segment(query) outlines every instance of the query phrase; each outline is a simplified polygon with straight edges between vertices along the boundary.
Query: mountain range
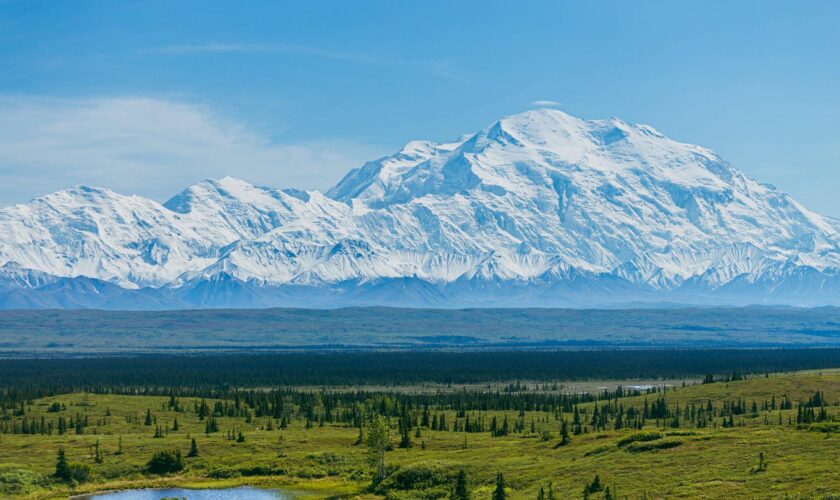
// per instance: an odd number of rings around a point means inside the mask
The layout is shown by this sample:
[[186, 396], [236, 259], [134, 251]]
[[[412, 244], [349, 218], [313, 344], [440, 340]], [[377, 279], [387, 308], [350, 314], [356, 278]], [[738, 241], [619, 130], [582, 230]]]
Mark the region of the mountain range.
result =
[[410, 142], [394, 155], [371, 161], [351, 171], [327, 192], [261, 187], [230, 177], [196, 183], [162, 204], [142, 197], [121, 195], [106, 189], [78, 186], [0, 210], [0, 308], [68, 308], [157, 309], [294, 306], [319, 307], [378, 305], [437, 307], [619, 307], [674, 304], [719, 305], [767, 304], [816, 305], [840, 304], [840, 221], [811, 212], [778, 189], [750, 178], [708, 149], [672, 140], [650, 126], [627, 123], [619, 119], [583, 120], [553, 109], [539, 109], [506, 117], [452, 143]]

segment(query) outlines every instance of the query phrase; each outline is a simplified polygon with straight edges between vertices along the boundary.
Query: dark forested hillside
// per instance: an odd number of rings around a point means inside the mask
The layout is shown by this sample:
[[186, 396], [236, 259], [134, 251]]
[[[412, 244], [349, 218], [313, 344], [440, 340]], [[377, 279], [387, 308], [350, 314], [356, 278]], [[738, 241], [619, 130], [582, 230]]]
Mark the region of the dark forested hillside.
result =
[[361, 308], [329, 310], [295, 309], [239, 310], [201, 310], [160, 312], [68, 311], [0, 311], [0, 352], [11, 356], [78, 353], [201, 351], [354, 348], [429, 348], [640, 347], [682, 346], [687, 347], [832, 346], [840, 346], [840, 308], [797, 309], [793, 308], [750, 307], [746, 308], [713, 308], [626, 310], [520, 309], [468, 309], [464, 310]]
[[86, 390], [98, 391], [116, 387], [189, 387], [194, 388], [290, 386], [297, 385], [389, 385], [429, 382], [446, 384], [479, 383], [491, 381], [538, 380], [546, 381], [573, 380], [700, 378], [707, 375], [760, 374], [809, 369], [840, 368], [840, 348], [820, 348], [816, 349], [727, 349], [503, 351], [457, 352], [422, 351], [380, 352], [314, 352], [271, 354], [236, 354], [187, 356], [161, 355], [64, 359], [7, 359], [0, 362], [0, 389], [25, 388], [43, 389], [53, 393]]

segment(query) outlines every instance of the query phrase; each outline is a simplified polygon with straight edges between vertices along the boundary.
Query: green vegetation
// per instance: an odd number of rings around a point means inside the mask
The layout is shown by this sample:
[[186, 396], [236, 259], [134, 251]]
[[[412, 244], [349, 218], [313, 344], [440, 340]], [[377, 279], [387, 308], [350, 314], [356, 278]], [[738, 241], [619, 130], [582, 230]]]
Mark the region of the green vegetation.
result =
[[470, 500], [469, 486], [466, 473], [464, 469], [460, 469], [456, 477], [455, 484], [452, 491], [451, 500]]
[[480, 386], [319, 387], [248, 388], [165, 385], [149, 386], [94, 385], [67, 394], [38, 380], [0, 388], [0, 497], [53, 498], [75, 493], [129, 487], [250, 485], [293, 489], [315, 497], [491, 499], [719, 497], [723, 498], [778, 497], [821, 498], [840, 490], [840, 478], [833, 472], [840, 427], [840, 369], [789, 373], [716, 375], [647, 388], [614, 387], [582, 392], [556, 381], [499, 381]]
[[98, 311], [94, 310], [0, 311], [0, 353], [29, 356], [36, 355], [158, 353], [193, 351], [207, 353], [298, 349], [389, 348], [551, 348], [566, 347], [589, 348], [620, 347], [725, 347], [840, 346], [840, 308], [832, 307], [805, 309], [785, 307], [703, 308], [618, 310], [539, 309], [406, 309], [371, 307], [330, 310], [296, 309], [158, 311]]
[[678, 439], [663, 439], [649, 442], [638, 442], [630, 444], [626, 448], [627, 451], [635, 453], [672, 448], [679, 446], [684, 442]]
[[[53, 476], [57, 479], [72, 484], [76, 484], [85, 482], [89, 480], [91, 476], [92, 467], [88, 464], [73, 462], [68, 462], [63, 448], [58, 449], [55, 470]], [[98, 453], [94, 457], [94, 462], [99, 457]]]
[[[45, 393], [72, 392], [91, 387], [196, 387], [356, 386], [361, 385], [387, 388], [428, 383], [497, 385], [506, 380], [505, 392], [518, 392], [517, 380], [535, 380], [550, 382], [550, 388], [556, 389], [570, 381], [638, 379], [702, 379], [705, 374], [706, 382], [736, 380], [745, 375], [840, 367], [840, 349], [816, 349], [689, 349], [516, 351], [441, 352], [437, 351], [349, 352], [173, 356], [147, 355], [131, 357], [32, 359], [0, 359], [0, 384], [7, 387], [23, 387]], [[60, 403], [51, 412], [61, 411]]]
[[180, 450], [176, 450], [172, 451], [166, 450], [156, 452], [152, 457], [147, 464], [146, 469], [150, 474], [165, 474], [178, 472], [184, 469], [184, 462], [182, 458]]
[[492, 498], [494, 500], [505, 500], [507, 497], [507, 488], [504, 476], [500, 471], [496, 476], [495, 489], [494, 487]]
[[639, 432], [631, 434], [619, 440], [616, 444], [620, 447], [633, 443], [652, 441], [663, 439], [664, 435], [662, 432], [654, 431], [646, 431], [644, 432]]

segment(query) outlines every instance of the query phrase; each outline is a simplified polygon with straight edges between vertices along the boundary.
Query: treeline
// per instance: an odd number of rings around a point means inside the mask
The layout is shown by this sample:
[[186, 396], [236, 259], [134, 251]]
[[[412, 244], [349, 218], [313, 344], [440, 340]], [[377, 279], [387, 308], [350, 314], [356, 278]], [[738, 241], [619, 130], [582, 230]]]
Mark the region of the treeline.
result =
[[[715, 401], [710, 399], [681, 405], [666, 400], [670, 389], [666, 387], [628, 390], [620, 387], [595, 393], [514, 393], [499, 391], [464, 390], [453, 392], [420, 393], [349, 391], [308, 391], [293, 389], [214, 389], [156, 388], [137, 390], [111, 388], [109, 393], [169, 397], [157, 410], [147, 408], [142, 424], [154, 430], [154, 438], [162, 438], [179, 428], [178, 418], [158, 422], [157, 411], [193, 414], [205, 425], [205, 432], [209, 434], [221, 431], [217, 418], [243, 418], [245, 424], [256, 424], [266, 430], [284, 429], [293, 421], [303, 421], [307, 429], [332, 423], [361, 429], [370, 415], [379, 415], [396, 423], [401, 437], [400, 447], [411, 447], [411, 430], [416, 429], [415, 437], [421, 437], [421, 429], [470, 433], [488, 432], [496, 438], [512, 433], [538, 434], [538, 424], [551, 417], [561, 423], [561, 444], [568, 442], [570, 433], [575, 434], [629, 428], [641, 430], [650, 422], [657, 428], [703, 428], [711, 426], [734, 427], [763, 416], [763, 425], [792, 425], [794, 415], [789, 411], [786, 423], [781, 411], [794, 409], [794, 402], [786, 396], [771, 395], [769, 399], [748, 401], [744, 398]], [[0, 434], [85, 434], [90, 426], [99, 428], [110, 424], [112, 414], [108, 407], [104, 416], [91, 419], [86, 411], [69, 412], [66, 405], [56, 402], [47, 408], [47, 414], [33, 414], [33, 400], [13, 399], [11, 394], [0, 394]], [[795, 423], [799, 425], [835, 421], [837, 416], [829, 413], [826, 406], [840, 406], [839, 401], [827, 402], [822, 391], [817, 391], [806, 400], [798, 401]], [[228, 439], [245, 440], [240, 429], [228, 429]], [[140, 418], [128, 414], [125, 421], [139, 426]], [[644, 395], [643, 401], [628, 401], [623, 398]]]
[[840, 348], [795, 349], [619, 350], [533, 351], [445, 352], [432, 351], [299, 353], [203, 356], [154, 356], [59, 359], [5, 359], [0, 362], [0, 387], [7, 389], [22, 388], [40, 388], [55, 393], [109, 386], [245, 387], [307, 385], [356, 385], [373, 384], [398, 385], [430, 382], [447, 384], [524, 380], [559, 381], [604, 379], [709, 377], [709, 374], [749, 374], [840, 367]]
[[[86, 388], [88, 393], [169, 397], [169, 409], [176, 411], [185, 410], [179, 403], [179, 398], [199, 398], [213, 402], [212, 410], [204, 404], [195, 406], [194, 410], [201, 418], [210, 415], [233, 417], [270, 417], [278, 420], [294, 416], [312, 421], [341, 422], [356, 422], [361, 416], [360, 405], [385, 416], [398, 416], [406, 409], [433, 408], [440, 411], [453, 410], [459, 415], [474, 411], [517, 411], [570, 412], [578, 404], [655, 393], [659, 388], [651, 388], [644, 391], [619, 387], [591, 393], [510, 392], [504, 391], [462, 390], [453, 392], [441, 391], [431, 393], [325, 390], [314, 391], [291, 388], [261, 389], [167, 387], [146, 387], [142, 388], [107, 386]], [[0, 422], [6, 415], [25, 416], [34, 399], [64, 392], [51, 393], [42, 389], [17, 388], [10, 390], [0, 390]]]

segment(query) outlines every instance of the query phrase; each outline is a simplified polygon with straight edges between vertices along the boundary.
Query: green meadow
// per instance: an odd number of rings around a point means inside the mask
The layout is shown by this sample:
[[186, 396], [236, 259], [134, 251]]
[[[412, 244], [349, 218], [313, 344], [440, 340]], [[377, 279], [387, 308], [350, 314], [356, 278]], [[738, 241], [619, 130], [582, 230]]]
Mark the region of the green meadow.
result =
[[[5, 497], [56, 498], [96, 491], [156, 486], [219, 487], [242, 484], [281, 488], [298, 492], [304, 497], [415, 498], [449, 498], [458, 471], [465, 471], [471, 498], [492, 498], [498, 472], [505, 478], [507, 498], [536, 499], [550, 487], [556, 498], [582, 498], [597, 474], [602, 489], [585, 494], [590, 498], [806, 498], [826, 498], [840, 491], [840, 474], [836, 473], [840, 436], [840, 369], [732, 377], [629, 390], [611, 387], [598, 396], [597, 384], [588, 384], [596, 401], [561, 399], [570, 388], [558, 383], [526, 382], [455, 388], [443, 384], [415, 391], [410, 385], [391, 391], [344, 388], [344, 397], [330, 397], [341, 391], [290, 388], [272, 397], [283, 409], [269, 408], [256, 390], [239, 399], [235, 390], [223, 391], [225, 397], [189, 396], [189, 388], [166, 395], [129, 395], [100, 390], [31, 398], [3, 411], [0, 429], [0, 494]], [[374, 468], [368, 444], [369, 416], [375, 413], [388, 417], [391, 446], [384, 452], [386, 476], [373, 485]], [[166, 473], [151, 472], [149, 462], [158, 451], [181, 453], [183, 469]], [[58, 450], [63, 448], [67, 461], [87, 471], [82, 481], [55, 478]], [[187, 457], [194, 438], [199, 456]]]

